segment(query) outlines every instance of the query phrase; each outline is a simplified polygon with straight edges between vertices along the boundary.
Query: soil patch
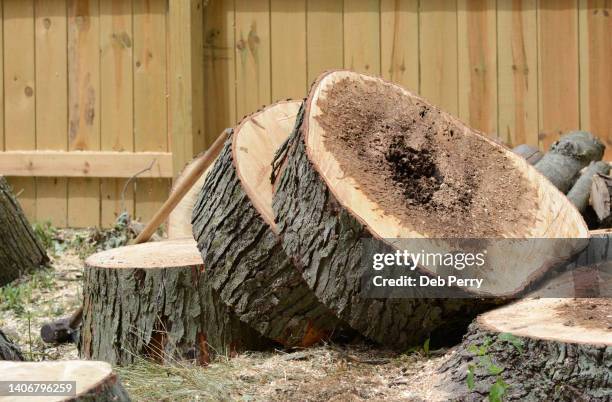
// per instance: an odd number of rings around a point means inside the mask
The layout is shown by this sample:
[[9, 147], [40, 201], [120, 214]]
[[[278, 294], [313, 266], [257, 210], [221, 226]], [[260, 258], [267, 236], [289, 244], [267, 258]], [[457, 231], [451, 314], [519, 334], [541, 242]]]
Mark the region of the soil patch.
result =
[[345, 173], [355, 179], [361, 189], [387, 213], [393, 214], [418, 231], [431, 237], [497, 237], [507, 232], [517, 233], [534, 219], [530, 212], [536, 208], [536, 192], [501, 150], [478, 136], [464, 133], [464, 129], [437, 109], [404, 95], [399, 89], [387, 83], [368, 81], [356, 81], [345, 78], [332, 86], [317, 103], [323, 113], [316, 119], [326, 131], [324, 145], [334, 154]]
[[603, 298], [589, 299], [572, 299], [563, 304], [555, 310], [566, 319], [563, 325], [570, 326], [578, 326], [588, 328], [592, 328], [608, 330], [612, 330], [612, 299]]

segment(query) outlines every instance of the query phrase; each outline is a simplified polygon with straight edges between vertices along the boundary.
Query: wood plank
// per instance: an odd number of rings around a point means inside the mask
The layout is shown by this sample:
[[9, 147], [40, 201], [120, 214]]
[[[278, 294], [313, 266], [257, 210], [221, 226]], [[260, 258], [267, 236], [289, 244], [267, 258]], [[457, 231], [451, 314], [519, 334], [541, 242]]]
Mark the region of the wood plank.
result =
[[[66, 0], [35, 0], [36, 28], [36, 105], [37, 149], [67, 150], [68, 140], [67, 55], [67, 29]], [[62, 227], [67, 226], [68, 190], [66, 178], [39, 178], [37, 182], [37, 220], [42, 222], [47, 221], [55, 226]]]
[[380, 75], [381, 68], [380, 51], [380, 0], [345, 0], [344, 7], [344, 67], [351, 70], [376, 75]]
[[269, 0], [236, 0], [235, 5], [236, 61], [236, 92], [237, 116], [239, 120], [244, 116], [254, 112], [271, 101], [271, 90], [270, 41], [270, 19]]
[[295, 99], [303, 98], [307, 90], [306, 36], [306, 0], [271, 0], [271, 64], [272, 68], [271, 77], [271, 91], [273, 101], [290, 98]]
[[204, 103], [205, 117], [205, 138], [206, 146], [210, 145], [221, 131], [228, 127], [232, 127], [236, 124], [235, 69], [234, 33], [234, 0], [210, 0], [204, 9], [204, 98], [210, 101]]
[[538, 147], [538, 81], [537, 66], [538, 62], [537, 37], [537, 0], [498, 0], [498, 110], [499, 114], [498, 119], [499, 134], [501, 139], [514, 146], [525, 143]]
[[539, 102], [540, 106], [539, 131], [540, 146], [545, 150], [565, 132], [578, 129], [580, 125], [579, 112], [579, 84], [578, 35], [578, 19], [577, 0], [539, 0], [540, 8], [538, 12], [539, 69]]
[[458, 80], [457, 5], [456, 0], [429, 0], [421, 2], [419, 15], [420, 23], [420, 50], [421, 76], [420, 93], [432, 103], [457, 116], [459, 111], [458, 102]]
[[381, 35], [381, 59], [382, 77], [397, 83], [417, 93], [419, 92], [419, 55], [418, 0], [381, 0], [381, 21], [380, 25]]
[[459, 117], [471, 126], [489, 135], [498, 137], [497, 118], [497, 49], [496, 0], [458, 0], [458, 51]]
[[580, 0], [580, 82], [581, 128], [592, 132], [605, 142], [607, 148], [603, 159], [612, 160], [612, 120], [609, 115], [612, 108], [612, 76], [610, 72], [612, 64], [612, 2], [608, 0]]
[[[26, 149], [35, 149], [36, 145], [35, 62], [34, 5], [33, 0], [5, 0], [3, 9], [4, 23], [4, 86], [5, 114], [4, 118], [5, 138], [5, 146], [7, 150]], [[32, 221], [36, 219], [36, 191], [35, 178], [11, 178], [9, 181], [18, 195], [19, 201], [27, 216]]]
[[[111, 151], [126, 151], [130, 152], [134, 150], [133, 113], [133, 45], [132, 20], [132, 0], [107, 0], [100, 3], [100, 57], [101, 101], [100, 108], [102, 117], [101, 122], [101, 149]], [[101, 203], [101, 226], [106, 227], [112, 227], [123, 208], [132, 216], [134, 216], [133, 187], [128, 189], [123, 197], [122, 193], [126, 179], [104, 179], [100, 181]], [[141, 170], [137, 167], [133, 167], [132, 172]]]
[[150, 170], [142, 173], [139, 177], [150, 178], [169, 178], [173, 177], [172, 154], [167, 152], [135, 152], [97, 151], [40, 151], [6, 151], [0, 154], [0, 175], [10, 176], [33, 177], [122, 178], [128, 178], [147, 167], [151, 166]]
[[[134, 0], [134, 15], [133, 19], [134, 39], [134, 113], [135, 147], [136, 151], [145, 151], [168, 152], [168, 132], [166, 86], [167, 81], [166, 66], [167, 59], [166, 48], [166, 24], [167, 4], [166, 0]], [[135, 216], [145, 222], [149, 220], [167, 197], [169, 191], [170, 181], [162, 179], [140, 179], [136, 181], [135, 206]], [[147, 166], [143, 165], [141, 169]]]
[[344, 62], [343, 2], [342, 0], [308, 0], [307, 7], [307, 76], [309, 85], [315, 80], [318, 75], [327, 70], [343, 68]]

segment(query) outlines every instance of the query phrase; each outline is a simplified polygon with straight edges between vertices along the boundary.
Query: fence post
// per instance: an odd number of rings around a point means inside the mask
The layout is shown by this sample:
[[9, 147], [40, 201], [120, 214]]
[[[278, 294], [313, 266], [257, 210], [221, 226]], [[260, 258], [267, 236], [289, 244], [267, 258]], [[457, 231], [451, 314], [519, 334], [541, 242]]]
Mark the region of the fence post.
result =
[[169, 102], [169, 137], [170, 148], [173, 155], [173, 165], [175, 177], [192, 158], [196, 154], [203, 150], [204, 144], [203, 67], [203, 34], [202, 27], [203, 13], [202, 0], [169, 0], [168, 20]]

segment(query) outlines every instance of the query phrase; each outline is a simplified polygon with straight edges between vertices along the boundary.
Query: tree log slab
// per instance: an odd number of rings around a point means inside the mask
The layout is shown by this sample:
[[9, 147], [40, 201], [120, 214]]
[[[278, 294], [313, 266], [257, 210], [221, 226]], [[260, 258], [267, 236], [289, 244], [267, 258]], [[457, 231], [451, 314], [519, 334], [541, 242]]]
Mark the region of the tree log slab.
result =
[[[26, 402], [43, 400], [48, 401], [103, 402], [111, 401], [120, 402], [130, 401], [130, 397], [121, 384], [118, 378], [113, 372], [111, 367], [108, 363], [97, 361], [83, 361], [77, 360], [73, 361], [18, 362], [0, 362], [0, 370], [3, 374], [2, 380], [18, 383], [29, 381], [39, 382], [58, 381], [72, 381], [76, 383], [75, 394], [71, 396], [23, 396], [13, 399]], [[4, 397], [0, 397], [0, 401], [4, 401]], [[6, 397], [7, 402], [10, 397]]]
[[203, 276], [205, 269], [194, 241], [190, 239], [146, 243], [114, 249], [95, 254], [86, 260], [84, 278], [84, 303], [80, 353], [84, 358], [108, 361], [114, 364], [130, 364], [140, 357], [145, 357], [162, 362], [174, 359], [191, 359], [206, 365], [214, 354], [227, 355], [246, 349], [257, 350], [270, 343], [237, 319], [223, 304]]
[[0, 175], [0, 287], [18, 278], [24, 273], [30, 272], [42, 266], [48, 262], [48, 258], [43, 246], [33, 231], [20, 206], [13, 194], [9, 185], [5, 178]]
[[22, 361], [24, 360], [20, 350], [0, 329], [0, 360]]
[[[504, 401], [539, 401], [543, 400], [576, 401], [609, 401], [612, 397], [612, 330], [610, 320], [606, 322], [600, 318], [591, 321], [578, 319], [591, 315], [604, 316], [612, 314], [612, 305], [608, 299], [565, 299], [543, 298], [539, 299], [527, 299], [482, 315], [471, 325], [463, 342], [449, 359], [439, 368], [443, 376], [440, 385], [453, 400], [470, 401], [481, 401], [490, 394], [494, 383], [501, 379], [507, 386], [503, 396]], [[473, 380], [468, 380], [471, 371]], [[472, 389], [467, 385], [473, 383]]]
[[[522, 158], [501, 147], [415, 95], [399, 87], [376, 78], [345, 71], [324, 73], [313, 85], [283, 154], [275, 164], [284, 168], [275, 185], [274, 210], [285, 252], [292, 257], [307, 283], [321, 301], [341, 319], [363, 335], [377, 342], [399, 349], [422, 342], [429, 337], [443, 337], [465, 325], [465, 321], [492, 304], [488, 301], [416, 298], [402, 299], [369, 298], [364, 292], [361, 279], [372, 271], [361, 263], [364, 238], [392, 247], [392, 239], [468, 237], [588, 237], [588, 231], [582, 217], [553, 186]], [[549, 261], [526, 261], [523, 257], [498, 255], [499, 265], [490, 271], [488, 294], [509, 296], [522, 292], [527, 284], [543, 275], [549, 267]], [[495, 160], [465, 162], [463, 150], [480, 148], [479, 158], [494, 154]], [[364, 140], [356, 152], [337, 144], [359, 136]], [[430, 267], [418, 267], [421, 274], [434, 276], [441, 273]], [[452, 203], [464, 196], [471, 213]], [[474, 194], [468, 196], [459, 182], [473, 185]], [[328, 127], [327, 112], [330, 119], [345, 122], [340, 126]], [[351, 94], [346, 98], [334, 98], [338, 92]], [[496, 172], [489, 170], [494, 163], [502, 167]], [[414, 137], [401, 138], [404, 132], [412, 132]], [[355, 160], [361, 163], [358, 168], [350, 166]], [[567, 258], [578, 250], [567, 250]], [[457, 177], [455, 184], [445, 177]], [[405, 113], [399, 122], [395, 116]], [[415, 166], [425, 160], [427, 166]], [[371, 103], [359, 105], [364, 99]]]
[[275, 152], [287, 138], [293, 127], [301, 102], [285, 101], [270, 106], [245, 118], [233, 132], [203, 186], [193, 213], [194, 236], [201, 251], [211, 284], [226, 304], [231, 307], [238, 317], [264, 336], [287, 346], [308, 346], [330, 337], [340, 326], [339, 320], [322, 304], [318, 301], [303, 279], [299, 271], [285, 253], [278, 237], [272, 209], [272, 186], [269, 179], [272, 171], [271, 164]]

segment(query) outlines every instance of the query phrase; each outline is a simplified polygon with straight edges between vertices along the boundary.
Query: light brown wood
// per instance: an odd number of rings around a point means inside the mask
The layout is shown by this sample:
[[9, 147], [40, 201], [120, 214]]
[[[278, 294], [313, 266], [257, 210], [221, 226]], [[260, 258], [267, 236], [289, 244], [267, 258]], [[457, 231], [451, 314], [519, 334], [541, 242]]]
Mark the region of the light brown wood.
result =
[[7, 151], [0, 154], [0, 174], [7, 176], [42, 177], [89, 177], [128, 178], [140, 171], [149, 167], [153, 162], [152, 169], [143, 173], [138, 177], [157, 177], [168, 178], [172, 177], [172, 154], [165, 152], [136, 152], [92, 151]]

